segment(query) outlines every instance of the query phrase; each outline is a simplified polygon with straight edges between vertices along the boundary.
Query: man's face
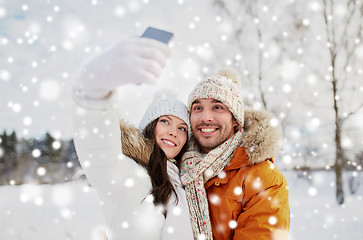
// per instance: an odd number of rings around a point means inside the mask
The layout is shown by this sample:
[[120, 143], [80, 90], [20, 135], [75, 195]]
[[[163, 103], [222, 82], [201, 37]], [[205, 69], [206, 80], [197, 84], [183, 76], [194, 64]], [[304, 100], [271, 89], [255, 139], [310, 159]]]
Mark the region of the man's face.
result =
[[191, 110], [191, 114], [190, 118], [192, 131], [194, 136], [195, 136], [201, 147], [201, 150], [206, 153], [210, 151], [228, 139], [233, 136], [235, 127], [238, 125], [237, 121], [233, 118], [232, 114], [224, 104], [217, 100], [213, 99], [197, 99], [192, 105]]

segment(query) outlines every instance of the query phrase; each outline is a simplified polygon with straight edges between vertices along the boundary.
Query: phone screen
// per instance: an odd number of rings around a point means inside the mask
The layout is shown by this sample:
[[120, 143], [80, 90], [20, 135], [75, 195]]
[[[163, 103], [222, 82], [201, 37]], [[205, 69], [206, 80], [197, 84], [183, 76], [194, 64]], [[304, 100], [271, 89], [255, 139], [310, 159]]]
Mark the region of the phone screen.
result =
[[151, 38], [162, 42], [166, 44], [168, 43], [173, 36], [174, 34], [170, 32], [166, 31], [151, 27], [148, 27], [142, 35], [141, 37], [147, 38]]

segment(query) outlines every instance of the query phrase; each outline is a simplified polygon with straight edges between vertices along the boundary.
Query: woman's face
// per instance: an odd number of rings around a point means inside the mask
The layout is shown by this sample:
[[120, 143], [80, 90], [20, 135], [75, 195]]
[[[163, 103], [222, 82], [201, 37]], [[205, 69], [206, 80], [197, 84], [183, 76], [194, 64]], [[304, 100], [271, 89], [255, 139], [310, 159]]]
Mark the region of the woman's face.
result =
[[177, 156], [185, 144], [187, 140], [187, 136], [188, 128], [187, 124], [182, 120], [177, 117], [170, 115], [160, 116], [157, 122], [156, 126], [154, 130], [154, 135], [156, 140], [156, 144], [162, 149], [168, 159], [171, 159]]

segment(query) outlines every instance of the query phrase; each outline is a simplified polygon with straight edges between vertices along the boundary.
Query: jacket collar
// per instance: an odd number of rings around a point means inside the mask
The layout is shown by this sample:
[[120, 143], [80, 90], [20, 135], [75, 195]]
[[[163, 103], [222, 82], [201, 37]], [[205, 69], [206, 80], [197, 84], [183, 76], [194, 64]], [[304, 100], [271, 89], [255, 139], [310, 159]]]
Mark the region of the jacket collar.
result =
[[153, 141], [144, 137], [137, 128], [133, 127], [122, 120], [120, 122], [121, 138], [122, 148], [123, 154], [129, 157], [134, 160], [138, 163], [145, 167], [148, 163], [149, 159], [154, 147]]
[[[237, 147], [237, 148], [231, 160], [228, 165], [224, 168], [224, 171], [228, 171], [242, 168], [247, 166], [251, 166], [252, 164], [250, 163], [248, 154], [246, 152], [244, 147]], [[272, 155], [270, 158], [264, 159], [264, 161], [267, 160], [274, 162]]]
[[[243, 125], [244, 134], [243, 134], [241, 147], [245, 148], [245, 154], [247, 155], [248, 163], [252, 165], [260, 163], [279, 154], [283, 142], [282, 127], [279, 123], [277, 119], [275, 118], [269, 113], [265, 111], [261, 111], [249, 109], [245, 109], [244, 116], [244, 127]], [[236, 153], [238, 149], [237, 147]]]

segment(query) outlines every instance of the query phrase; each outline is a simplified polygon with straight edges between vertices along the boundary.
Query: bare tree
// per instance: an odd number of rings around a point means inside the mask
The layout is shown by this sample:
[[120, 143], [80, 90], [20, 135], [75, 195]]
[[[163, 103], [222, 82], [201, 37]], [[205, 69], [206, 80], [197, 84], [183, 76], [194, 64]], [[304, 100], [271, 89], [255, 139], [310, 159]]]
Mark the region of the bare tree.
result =
[[[342, 144], [343, 128], [343, 123], [349, 118], [360, 110], [363, 106], [362, 98], [356, 98], [352, 102], [348, 99], [357, 94], [358, 80], [353, 78], [347, 74], [357, 61], [353, 55], [358, 45], [354, 41], [361, 38], [362, 30], [363, 6], [356, 1], [346, 0], [346, 11], [343, 22], [334, 21], [335, 1], [331, 0], [322, 0], [324, 11], [324, 19], [330, 62], [331, 96], [334, 114], [334, 121], [335, 127], [334, 136], [336, 156], [335, 161], [336, 187], [336, 197], [338, 204], [344, 204], [343, 174], [343, 170], [347, 161]], [[354, 106], [348, 109], [347, 102]]]

